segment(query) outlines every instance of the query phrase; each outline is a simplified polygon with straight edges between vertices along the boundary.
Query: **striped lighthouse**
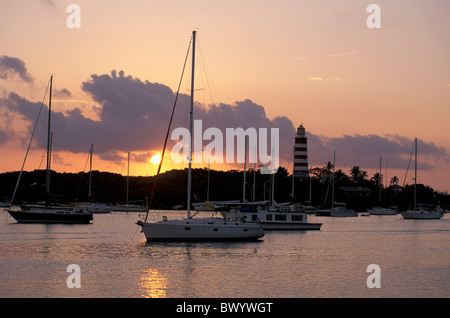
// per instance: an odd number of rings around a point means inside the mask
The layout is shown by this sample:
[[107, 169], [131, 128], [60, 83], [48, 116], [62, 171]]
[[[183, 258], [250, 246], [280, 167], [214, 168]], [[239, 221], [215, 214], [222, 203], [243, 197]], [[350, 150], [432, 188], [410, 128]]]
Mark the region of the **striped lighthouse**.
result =
[[294, 154], [293, 172], [295, 177], [309, 177], [308, 163], [307, 142], [307, 138], [305, 129], [302, 123], [297, 129], [297, 133], [295, 137]]

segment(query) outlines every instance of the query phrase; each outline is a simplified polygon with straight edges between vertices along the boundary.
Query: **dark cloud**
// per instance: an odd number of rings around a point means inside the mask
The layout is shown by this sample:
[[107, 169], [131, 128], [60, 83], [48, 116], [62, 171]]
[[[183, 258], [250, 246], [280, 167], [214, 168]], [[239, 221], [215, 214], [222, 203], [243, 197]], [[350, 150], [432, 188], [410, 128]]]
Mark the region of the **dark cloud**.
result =
[[25, 64], [21, 59], [4, 55], [0, 57], [0, 79], [9, 79], [15, 75], [19, 76], [22, 80], [28, 83], [32, 83], [33, 79], [28, 72]]
[[[110, 75], [92, 75], [90, 80], [83, 83], [82, 87], [87, 92], [102, 106], [99, 113], [100, 121], [96, 123], [96, 136], [107, 136], [108, 140], [100, 152], [123, 151], [144, 151], [150, 149], [161, 149], [165, 136], [175, 97], [174, 93], [167, 86], [156, 83], [144, 82], [131, 76], [127, 76], [122, 72], [113, 71]], [[226, 128], [273, 128], [280, 127], [279, 123], [284, 123], [280, 132], [280, 140], [286, 140], [286, 136], [290, 141], [287, 149], [285, 143], [280, 146], [281, 150], [290, 151], [295, 130], [291, 122], [286, 117], [278, 117], [273, 120], [267, 118], [263, 107], [249, 100], [237, 102], [233, 105], [224, 104], [204, 106], [196, 103], [194, 112], [195, 118], [202, 120], [204, 130], [210, 127], [216, 127], [225, 132]], [[172, 128], [183, 127], [188, 127], [189, 119], [189, 95], [180, 94], [178, 101]], [[203, 147], [209, 142], [205, 141]], [[169, 142], [169, 146], [174, 144]]]
[[[333, 151], [336, 150], [336, 164], [337, 168], [342, 167], [357, 166], [369, 168], [376, 168], [379, 163], [379, 158], [381, 157], [388, 161], [389, 168], [406, 169], [412, 154], [414, 139], [398, 135], [386, 135], [382, 136], [374, 135], [361, 135], [357, 134], [352, 136], [346, 135], [342, 137], [336, 137], [332, 138], [313, 134], [309, 134], [308, 146], [311, 155], [311, 159], [319, 164], [333, 160]], [[418, 139], [419, 161], [419, 165], [421, 169], [429, 169], [448, 159], [449, 155], [445, 148], [436, 146], [433, 142], [428, 142]]]
[[[53, 117], [54, 150], [66, 150], [77, 153], [87, 153], [91, 144], [94, 143], [94, 152], [106, 160], [122, 163], [127, 152], [144, 153], [142, 156], [135, 155], [134, 161], [146, 161], [154, 150], [159, 152], [162, 148], [175, 97], [171, 89], [164, 85], [141, 80], [112, 70], [111, 74], [92, 75], [89, 80], [82, 83], [82, 88], [97, 103], [98, 120], [87, 118], [79, 107], [63, 113], [54, 112]], [[308, 133], [308, 149], [310, 165], [319, 166], [331, 160], [335, 149], [337, 168], [357, 165], [364, 169], [376, 168], [381, 156], [388, 159], [390, 168], [406, 168], [412, 149], [413, 139], [395, 135], [357, 135], [332, 138], [318, 135], [308, 131], [308, 125], [304, 123]], [[231, 105], [223, 103], [206, 106], [195, 103], [195, 118], [202, 120], [204, 130], [210, 127], [218, 127], [223, 133], [228, 128], [275, 128], [279, 128], [280, 143], [279, 150], [282, 165], [292, 164], [292, 152], [297, 124], [293, 124], [289, 118], [283, 116], [272, 119], [267, 118], [264, 107], [248, 99], [243, 101], [238, 101]], [[11, 121], [18, 116], [28, 121], [30, 133], [41, 103], [31, 102], [11, 92], [8, 97], [0, 100], [0, 111], [5, 114], [4, 121]], [[435, 167], [448, 158], [447, 150], [432, 143], [419, 140], [419, 146], [421, 169]], [[180, 94], [172, 128], [187, 127], [189, 122], [189, 95]], [[46, 129], [42, 128], [37, 131], [36, 142], [39, 147], [46, 147]], [[61, 89], [58, 94], [69, 96], [69, 91]], [[41, 114], [44, 128], [46, 124], [46, 116]], [[168, 152], [175, 143], [169, 140]], [[0, 142], [5, 139], [5, 132], [0, 135]], [[207, 145], [210, 141], [204, 141], [203, 146]], [[49, 110], [45, 105], [44, 114]]]
[[54, 90], [53, 95], [53, 96], [63, 98], [67, 98], [72, 96], [71, 92], [65, 88], [59, 90], [58, 89]]
[[[18, 119], [24, 120], [29, 124], [25, 127], [29, 132], [28, 136], [30, 136], [35, 122], [38, 116], [41, 105], [40, 103], [31, 102], [12, 92], [5, 98], [0, 100], [0, 110], [2, 113], [2, 120], [5, 125], [4, 127], [0, 128], [0, 132], [2, 132], [11, 138], [15, 138], [17, 142], [24, 144], [29, 141], [23, 136], [13, 136], [12, 132], [14, 129], [13, 125], [14, 121]], [[42, 147], [46, 142], [46, 135], [44, 127], [41, 125], [40, 129], [36, 129], [35, 140], [38, 141], [35, 147]], [[45, 117], [42, 110], [39, 116], [42, 122]], [[48, 113], [48, 108], [45, 109]]]

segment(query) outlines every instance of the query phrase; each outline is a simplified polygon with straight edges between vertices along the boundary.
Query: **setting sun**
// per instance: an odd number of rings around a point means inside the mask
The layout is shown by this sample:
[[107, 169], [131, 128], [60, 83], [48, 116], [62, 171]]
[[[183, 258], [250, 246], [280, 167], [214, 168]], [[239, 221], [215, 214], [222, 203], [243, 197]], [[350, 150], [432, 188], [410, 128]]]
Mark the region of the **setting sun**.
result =
[[161, 155], [159, 154], [154, 155], [151, 159], [151, 162], [154, 164], [159, 164], [161, 161]]

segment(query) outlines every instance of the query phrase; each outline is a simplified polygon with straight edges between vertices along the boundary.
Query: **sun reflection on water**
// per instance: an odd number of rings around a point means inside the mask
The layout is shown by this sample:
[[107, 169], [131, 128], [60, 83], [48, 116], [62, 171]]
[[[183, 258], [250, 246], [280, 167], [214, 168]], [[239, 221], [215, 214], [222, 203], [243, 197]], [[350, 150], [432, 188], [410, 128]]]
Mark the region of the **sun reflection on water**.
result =
[[168, 282], [167, 278], [163, 275], [159, 273], [156, 269], [150, 268], [145, 271], [144, 275], [140, 278], [139, 287], [142, 297], [149, 298], [166, 298], [166, 293]]

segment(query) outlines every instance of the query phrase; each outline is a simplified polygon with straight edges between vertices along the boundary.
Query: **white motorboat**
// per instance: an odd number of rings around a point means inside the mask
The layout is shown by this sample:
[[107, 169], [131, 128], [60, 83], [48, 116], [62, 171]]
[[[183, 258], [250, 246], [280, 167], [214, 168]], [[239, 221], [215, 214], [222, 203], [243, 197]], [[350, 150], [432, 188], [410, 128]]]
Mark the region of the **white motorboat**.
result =
[[237, 213], [247, 220], [255, 221], [261, 224], [264, 230], [320, 230], [322, 223], [312, 223], [308, 222], [307, 212], [295, 210], [295, 206], [289, 203], [281, 204], [272, 204], [267, 201], [260, 201], [258, 202], [235, 203], [223, 204], [229, 208], [227, 212], [220, 212], [224, 215], [232, 215]]

